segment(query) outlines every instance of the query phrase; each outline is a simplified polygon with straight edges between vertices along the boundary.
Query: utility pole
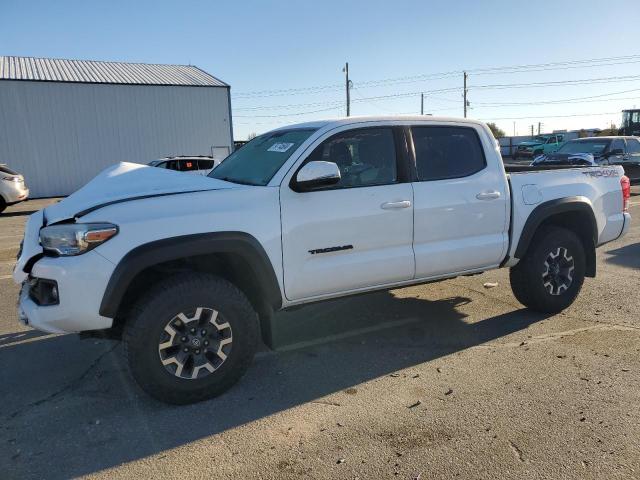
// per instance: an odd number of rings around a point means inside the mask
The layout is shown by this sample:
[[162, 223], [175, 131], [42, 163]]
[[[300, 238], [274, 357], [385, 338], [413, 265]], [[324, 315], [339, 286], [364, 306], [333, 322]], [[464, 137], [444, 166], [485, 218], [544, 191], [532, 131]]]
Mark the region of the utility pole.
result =
[[464, 76], [464, 90], [463, 94], [464, 104], [464, 118], [468, 117], [467, 116], [467, 104], [468, 106], [467, 99], [467, 75], [466, 71], [463, 72]]
[[513, 121], [513, 135], [515, 138], [516, 134], [516, 123], [517, 122]]
[[346, 116], [349, 117], [350, 115], [350, 91], [349, 70], [349, 66], [347, 61], [343, 70], [345, 72], [345, 76], [346, 98]]
[[533, 138], [534, 134], [534, 125], [531, 125], [531, 135]]
[[421, 115], [424, 115], [424, 93], [421, 93]]
[[538, 135], [542, 134], [541, 133], [541, 122], [538, 122]]

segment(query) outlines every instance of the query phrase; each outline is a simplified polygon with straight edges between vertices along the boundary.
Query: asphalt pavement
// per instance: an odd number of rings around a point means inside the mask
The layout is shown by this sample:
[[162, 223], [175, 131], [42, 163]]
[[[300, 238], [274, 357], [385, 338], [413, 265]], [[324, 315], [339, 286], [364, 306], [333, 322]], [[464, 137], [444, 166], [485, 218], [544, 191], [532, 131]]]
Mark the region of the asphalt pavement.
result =
[[332, 478], [594, 479], [640, 479], [640, 189], [634, 186], [631, 211], [636, 220], [626, 237], [598, 249], [598, 277], [587, 280], [576, 303], [561, 315], [547, 316], [527, 311], [512, 297], [506, 269], [426, 285], [344, 299], [278, 314], [275, 335], [278, 351], [260, 351], [247, 375], [232, 390], [217, 399], [185, 407], [166, 406], [145, 396], [129, 376], [118, 342], [40, 333], [18, 325], [15, 310], [18, 288], [9, 277], [27, 214], [49, 202], [37, 200], [10, 207], [0, 218], [0, 478], [10, 479], [90, 477], [95, 478]]

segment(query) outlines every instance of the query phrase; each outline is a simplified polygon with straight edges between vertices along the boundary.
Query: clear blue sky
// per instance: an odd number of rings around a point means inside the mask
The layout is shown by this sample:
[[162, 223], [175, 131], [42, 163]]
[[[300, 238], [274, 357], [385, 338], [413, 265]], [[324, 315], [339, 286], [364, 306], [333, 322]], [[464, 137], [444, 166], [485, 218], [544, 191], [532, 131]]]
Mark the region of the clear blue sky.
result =
[[[429, 1], [259, 1], [54, 1], [0, 0], [0, 55], [12, 55], [196, 65], [232, 85], [234, 127], [237, 140], [283, 124], [344, 115], [343, 63], [349, 61], [352, 82], [352, 114], [420, 113], [420, 91], [457, 89], [426, 95], [426, 113], [462, 116], [462, 74], [430, 79], [422, 78], [372, 84], [365, 82], [470, 69], [469, 116], [496, 123], [509, 133], [525, 134], [533, 123], [543, 122], [543, 131], [562, 128], [601, 127], [620, 122], [620, 109], [640, 105], [640, 10], [637, 0], [595, 1]], [[481, 68], [632, 56], [637, 58], [605, 62], [610, 65], [576, 64], [581, 67], [520, 72], [472, 73]], [[626, 76], [638, 77], [596, 83], [516, 88], [477, 88], [484, 85], [563, 81]], [[319, 87], [327, 88], [267, 96], [245, 93], [269, 90]], [[533, 103], [595, 96], [604, 96], [567, 103], [529, 105]]]

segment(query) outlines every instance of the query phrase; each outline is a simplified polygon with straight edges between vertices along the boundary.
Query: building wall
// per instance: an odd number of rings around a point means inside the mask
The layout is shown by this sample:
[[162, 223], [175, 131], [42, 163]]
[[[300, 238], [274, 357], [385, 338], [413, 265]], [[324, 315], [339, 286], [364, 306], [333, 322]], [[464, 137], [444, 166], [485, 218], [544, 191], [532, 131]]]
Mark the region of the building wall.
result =
[[160, 157], [174, 155], [210, 155], [213, 147], [232, 147], [227, 88], [211, 87], [117, 85], [20, 81], [0, 81], [0, 163], [5, 163], [24, 175], [32, 197], [67, 195], [73, 192], [105, 168], [119, 161], [145, 163]]

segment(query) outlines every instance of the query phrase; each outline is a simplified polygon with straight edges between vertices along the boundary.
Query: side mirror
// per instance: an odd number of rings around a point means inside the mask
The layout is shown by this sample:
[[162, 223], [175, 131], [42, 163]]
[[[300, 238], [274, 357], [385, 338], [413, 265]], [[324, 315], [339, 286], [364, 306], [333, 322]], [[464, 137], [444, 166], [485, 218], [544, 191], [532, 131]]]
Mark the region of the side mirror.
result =
[[608, 154], [608, 156], [622, 156], [623, 154], [623, 150], [620, 148], [619, 148], [611, 150]]
[[299, 192], [308, 191], [319, 188], [337, 184], [341, 178], [341, 174], [337, 165], [333, 162], [321, 161], [311, 161], [302, 167], [298, 172], [295, 178], [295, 183], [291, 186], [294, 190]]

